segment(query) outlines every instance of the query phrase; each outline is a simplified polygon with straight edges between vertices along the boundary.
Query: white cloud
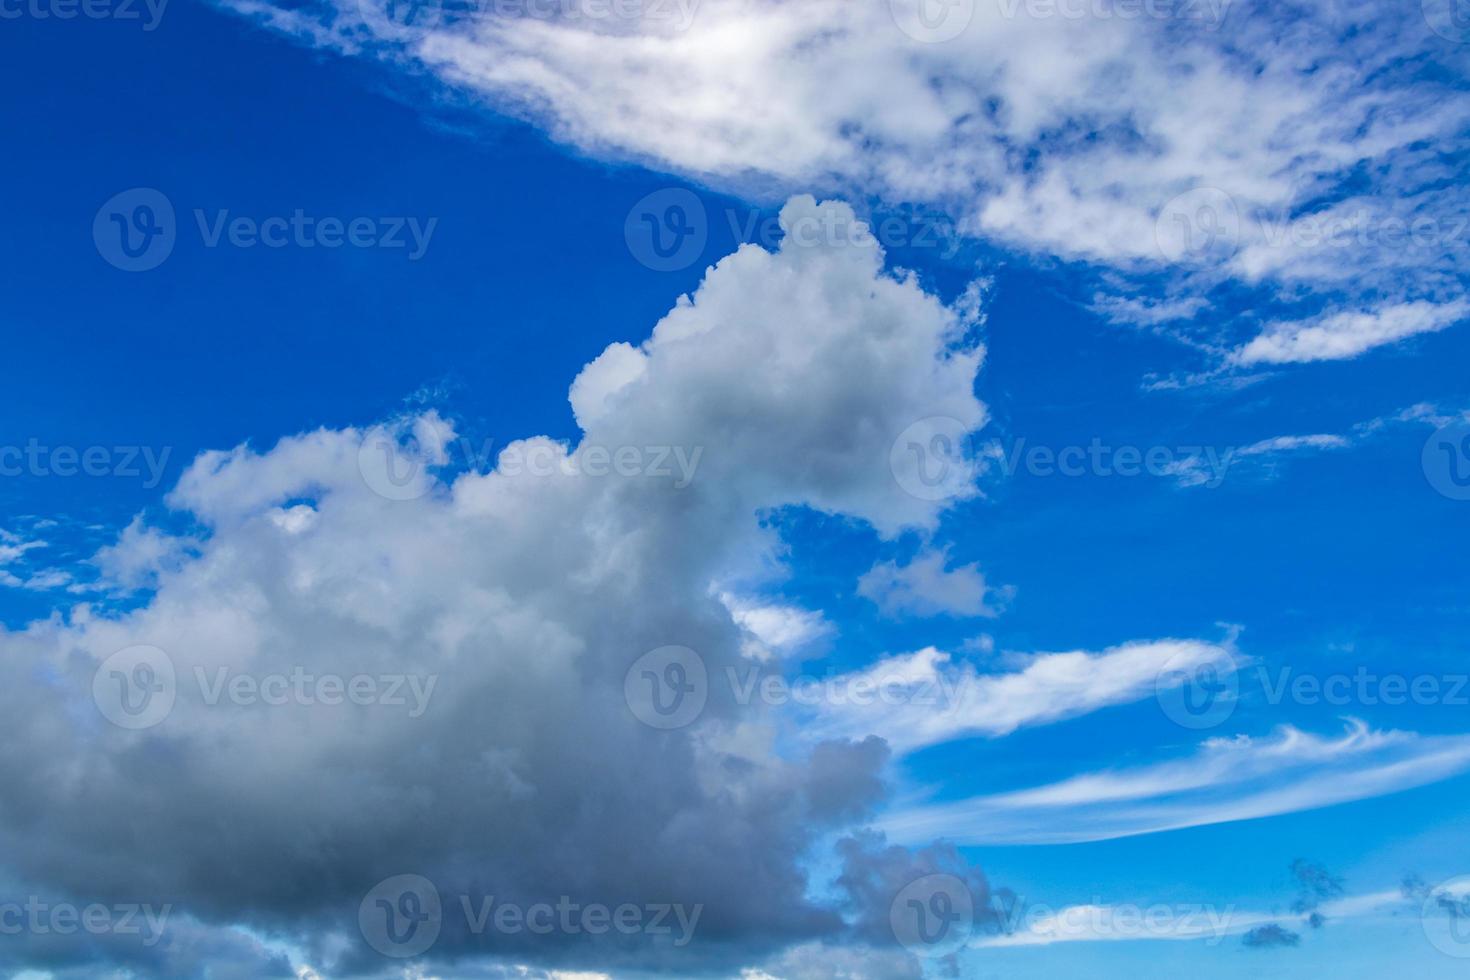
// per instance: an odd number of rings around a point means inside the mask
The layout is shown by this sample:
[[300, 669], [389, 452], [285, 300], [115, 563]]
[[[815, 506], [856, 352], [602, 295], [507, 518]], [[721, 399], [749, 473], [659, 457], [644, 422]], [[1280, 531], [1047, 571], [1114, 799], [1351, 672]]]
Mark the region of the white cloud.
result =
[[1322, 433], [1306, 435], [1286, 435], [1267, 438], [1245, 446], [1227, 449], [1216, 458], [1209, 455], [1191, 455], [1175, 460], [1164, 467], [1163, 472], [1174, 478], [1180, 487], [1204, 486], [1212, 488], [1218, 486], [1231, 471], [1240, 476], [1243, 463], [1257, 474], [1272, 475], [1281, 457], [1301, 455], [1308, 453], [1347, 448], [1353, 444], [1348, 438], [1335, 434]]
[[765, 661], [777, 656], [787, 656], [809, 650], [813, 644], [831, 635], [834, 629], [821, 613], [781, 603], [765, 602], [721, 591], [718, 596], [733, 618], [750, 636], [743, 648], [749, 658]]
[[[1308, 914], [1288, 915], [1262, 910], [1240, 909], [1233, 905], [1213, 902], [1108, 905], [1100, 904], [1019, 910], [1025, 918], [1012, 930], [980, 936], [971, 943], [974, 948], [1048, 946], [1057, 943], [1139, 941], [1208, 941], [1212, 946], [1229, 936], [1239, 935], [1261, 925], [1285, 922], [1308, 928]], [[1345, 897], [1323, 903], [1314, 910], [1322, 916], [1321, 922], [1330, 926], [1343, 920], [1419, 911], [1399, 889]]]
[[1470, 770], [1470, 736], [1424, 736], [1407, 732], [1371, 730], [1355, 720], [1343, 735], [1332, 740], [1283, 725], [1267, 738], [1216, 738], [1203, 742], [1192, 757], [1135, 768], [1089, 773], [1041, 787], [919, 807], [887, 816], [882, 824], [895, 840], [915, 840], [939, 834], [965, 844], [1057, 844], [1104, 840], [1177, 829], [1273, 816], [1384, 795], [1431, 783]]
[[907, 564], [901, 566], [892, 561], [877, 563], [859, 579], [857, 593], [872, 602], [885, 614], [891, 616], [913, 615], [923, 617], [944, 614], [973, 617], [992, 617], [1000, 614], [996, 600], [1004, 601], [1009, 593], [1002, 589], [999, 594], [988, 586], [976, 562], [947, 569], [948, 554], [944, 551], [926, 549], [918, 554]]
[[98, 550], [91, 560], [101, 574], [100, 586], [132, 591], [156, 584], [159, 575], [165, 571], [180, 566], [197, 542], [192, 539], [170, 535], [145, 525], [140, 517], [135, 517], [113, 543]]
[[[811, 634], [813, 619], [749, 609], [734, 617], [710, 588], [780, 554], [759, 516], [768, 508], [800, 504], [870, 522], [887, 535], [935, 526], [947, 505], [905, 494], [889, 464], [893, 439], [916, 419], [940, 414], [978, 428], [986, 413], [972, 393], [982, 353], [957, 345], [965, 319], [906, 278], [887, 275], [877, 246], [821, 242], [768, 252], [749, 245], [717, 264], [637, 348], [645, 368], [611, 380], [596, 366], [574, 390], [587, 428], [574, 446], [534, 436], [506, 448], [494, 469], [440, 479], [454, 427], [432, 412], [367, 428], [318, 429], [263, 447], [201, 453], [165, 500], [199, 541], [132, 524], [97, 561], [111, 579], [153, 588], [143, 603], [112, 613], [84, 606], [0, 635], [0, 705], [15, 743], [46, 748], [0, 761], [0, 843], [33, 894], [162, 895], [207, 923], [240, 923], [301, 937], [302, 955], [323, 975], [352, 972], [359, 902], [378, 880], [408, 871], [429, 877], [447, 897], [478, 886], [510, 903], [574, 895], [581, 903], [674, 902], [703, 906], [702, 925], [742, 941], [696, 945], [681, 955], [730, 956], [729, 971], [829, 933], [836, 914], [809, 895], [801, 855], [820, 840], [870, 813], [883, 790], [881, 745], [779, 746], [759, 734], [773, 712], [712, 684], [702, 714], [686, 728], [666, 732], [640, 722], [628, 703], [625, 677], [644, 653], [671, 644], [696, 649], [712, 675], [739, 666], [752, 628], [779, 642]], [[383, 704], [212, 702], [200, 681], [228, 674], [439, 678], [421, 714]], [[165, 651], [177, 677], [171, 709], [154, 729], [114, 727], [94, 704], [94, 675], [111, 654], [142, 644]], [[697, 476], [681, 487], [673, 474], [594, 475], [584, 458], [596, 447], [705, 447]], [[612, 935], [598, 945], [605, 969], [658, 964], [658, 941]], [[782, 217], [852, 217], [846, 206], [794, 199]], [[484, 951], [447, 931], [434, 952], [457, 959]], [[496, 942], [513, 963], [553, 954], [545, 939], [535, 947]], [[552, 463], [541, 471], [514, 462], [529, 449]]]
[[1418, 301], [1394, 304], [1375, 309], [1333, 312], [1302, 322], [1278, 324], [1239, 349], [1233, 357], [1239, 364], [1284, 363], [1349, 358], [1377, 346], [1419, 334], [1441, 330], [1465, 318], [1470, 307], [1463, 299], [1441, 303]]
[[1225, 661], [1226, 648], [1191, 639], [1127, 643], [1095, 653], [1083, 651], [1036, 654], [1018, 671], [981, 674], [973, 665], [953, 662], [950, 655], [932, 647], [882, 661], [831, 682], [834, 689], [861, 696], [828, 699], [807, 729], [815, 737], [881, 736], [900, 753], [964, 737], [999, 737], [1023, 727], [1048, 723], [1153, 696], [1166, 669], [1181, 676], [1197, 666]]
[[632, 15], [602, 17], [526, 16], [490, 3], [406, 28], [368, 0], [334, 0], [288, 13], [252, 0], [221, 1], [314, 43], [428, 70], [448, 85], [545, 126], [554, 136], [598, 156], [636, 159], [710, 183], [750, 191], [815, 189], [944, 207], [970, 232], [1023, 250], [1100, 264], [1121, 275], [1122, 298], [1099, 304], [1111, 317], [1196, 319], [1207, 337], [1220, 327], [1204, 299], [1221, 281], [1271, 285], [1322, 310], [1308, 322], [1272, 324], [1234, 355], [1241, 364], [1341, 358], [1446, 324], [1462, 314], [1468, 204], [1442, 148], [1461, 134], [1470, 112], [1455, 86], [1462, 73], [1449, 48], [1428, 30], [1417, 7], [1342, 0], [1292, 10], [1263, 2], [1149, 5], [1141, 16], [1118, 16], [1120, 8], [991, 0], [945, 8], [973, 20], [946, 43], [922, 44], [900, 28], [889, 3], [824, 0], [708, 0], [691, 7], [635, 4]]
[[0, 529], [0, 565], [11, 564], [24, 559], [27, 552], [47, 547], [47, 542], [39, 539], [24, 539], [15, 533]]

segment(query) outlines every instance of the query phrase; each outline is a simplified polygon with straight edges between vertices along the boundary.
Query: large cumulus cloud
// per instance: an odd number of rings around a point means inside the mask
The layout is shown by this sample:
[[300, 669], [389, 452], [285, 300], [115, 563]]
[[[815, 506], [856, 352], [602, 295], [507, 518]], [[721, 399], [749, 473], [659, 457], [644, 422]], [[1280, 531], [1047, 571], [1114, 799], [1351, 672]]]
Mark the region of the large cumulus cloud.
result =
[[[326, 975], [379, 972], [385, 964], [357, 933], [358, 902], [382, 878], [412, 872], [435, 882], [448, 905], [464, 894], [526, 904], [569, 896], [582, 903], [702, 905], [697, 941], [680, 948], [657, 936], [472, 935], [450, 915], [429, 957], [464, 964], [483, 958], [594, 969], [720, 970], [843, 937], [859, 895], [833, 898], [804, 871], [811, 848], [862, 822], [880, 800], [886, 749], [878, 740], [827, 742], [806, 753], [778, 753], [771, 719], [716, 684], [694, 723], [665, 731], [641, 722], [624, 698], [625, 674], [645, 652], [673, 644], [695, 650], [711, 673], [740, 662], [744, 634], [709, 585], [767, 552], [760, 511], [802, 504], [869, 522], [885, 534], [932, 526], [946, 503], [905, 494], [890, 465], [893, 438], [918, 419], [941, 414], [973, 430], [985, 417], [971, 390], [980, 359], [962, 318], [905, 276], [886, 273], [877, 246], [820, 241], [768, 252], [749, 245], [723, 261], [636, 346], [616, 345], [586, 368], [571, 393], [584, 436], [575, 447], [537, 438], [510, 445], [493, 471], [446, 473], [453, 425], [431, 413], [370, 428], [326, 429], [198, 457], [167, 498], [194, 526], [176, 548], [134, 527], [107, 559], [153, 589], [129, 612], [78, 607], [0, 638], [0, 701], [16, 751], [0, 761], [0, 841], [15, 888], [77, 901], [173, 903], [177, 920], [204, 931], [241, 926], [289, 944]], [[209, 703], [202, 676], [404, 675], [433, 689], [422, 705]], [[177, 675], [172, 710], [150, 728], [113, 725], [94, 703], [93, 678], [113, 654], [142, 644], [164, 652]], [[651, 473], [594, 475], [588, 454], [621, 448], [701, 450], [692, 481]], [[191, 975], [173, 940], [135, 958], [143, 974]], [[781, 219], [852, 219], [844, 204], [788, 203]], [[280, 956], [231, 930], [269, 965]]]

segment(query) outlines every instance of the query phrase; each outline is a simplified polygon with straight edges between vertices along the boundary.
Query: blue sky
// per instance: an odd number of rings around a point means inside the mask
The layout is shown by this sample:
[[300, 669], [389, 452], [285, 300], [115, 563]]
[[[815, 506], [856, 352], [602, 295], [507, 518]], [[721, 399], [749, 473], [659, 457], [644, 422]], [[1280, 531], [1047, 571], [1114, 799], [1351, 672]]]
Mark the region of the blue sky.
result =
[[[1237, 5], [1220, 31], [1091, 13], [1057, 31], [1045, 15], [1001, 17], [999, 38], [1040, 60], [1028, 69], [979, 31], [931, 43], [834, 7], [707, 3], [687, 27], [488, 13], [419, 30], [343, 7], [170, 1], [156, 23], [23, 12], [5, 23], [6, 234], [0, 241], [10, 386], [0, 446], [43, 455], [0, 477], [0, 639], [30, 775], [9, 772], [5, 842], [37, 856], [0, 867], [1, 899], [174, 904], [175, 932], [157, 947], [24, 930], [0, 962], [17, 976], [563, 976], [1279, 976], [1460, 975], [1470, 944], [1443, 937], [1464, 911], [1470, 724], [1463, 541], [1470, 503], [1445, 490], [1470, 405], [1464, 288], [1464, 45], [1434, 3], [1398, 17], [1350, 4], [1303, 12]], [[385, 957], [356, 910], [375, 881], [422, 873], [444, 894], [566, 895], [617, 905], [620, 891], [710, 907], [689, 948], [561, 935], [539, 943], [446, 932], [419, 960]], [[898, 888], [940, 874], [1046, 909], [1166, 906], [1172, 928], [1204, 905], [1231, 923], [1215, 938], [1073, 937], [977, 922], [972, 944], [948, 956], [885, 931]], [[239, 705], [192, 703], [184, 690], [196, 664], [260, 676], [290, 670], [438, 678], [423, 723], [294, 703], [285, 723]], [[494, 455], [534, 435], [580, 446], [698, 447], [704, 462], [685, 488], [575, 477], [520, 489]], [[729, 702], [725, 670], [843, 684], [862, 674], [956, 683], [966, 700], [949, 713], [907, 699], [892, 711]], [[672, 643], [708, 665], [710, 708], [690, 723], [659, 732], [618, 693], [640, 654]], [[421, 248], [206, 244], [220, 211], [258, 223], [295, 213], [423, 232]], [[180, 705], [155, 727], [114, 726], [93, 685], [112, 655], [145, 644], [178, 665]], [[887, 457], [901, 429], [959, 417], [964, 473], [954, 491], [924, 500]], [[129, 273], [108, 260], [109, 204], [131, 221], [139, 187], [162, 193], [176, 214], [174, 246], [155, 269]], [[1168, 217], [1198, 187], [1223, 195], [1239, 224], [1222, 256], [1171, 251]], [[639, 229], [673, 200], [694, 201], [703, 247], [673, 269], [657, 269]], [[354, 446], [382, 438], [414, 469], [411, 500], [383, 501]], [[816, 215], [850, 231], [855, 216], [889, 229], [882, 253], [822, 235], [810, 247], [775, 229]], [[1272, 244], [1272, 215], [1287, 223], [1349, 215], [1349, 245]], [[1231, 689], [1214, 724], [1181, 724], [1171, 708], [1225, 666]], [[1376, 679], [1333, 703], [1271, 687], [1367, 673]], [[1220, 92], [1262, 100], [1250, 124], [1191, 88], [1213, 72]], [[65, 476], [55, 449], [103, 447], [104, 474]], [[1384, 704], [1383, 675], [1430, 682], [1445, 696]], [[983, 112], [954, 107], [985, 57], [998, 58]], [[1434, 222], [1427, 242], [1382, 244], [1392, 220]], [[826, 26], [853, 43], [807, 60], [792, 53]], [[1118, 447], [1161, 454], [1155, 472], [1117, 475]], [[1051, 458], [1069, 449], [1109, 461], [1057, 473]], [[1019, 794], [1041, 786], [1063, 801], [1033, 807]], [[1136, 76], [1104, 85], [1130, 50]], [[41, 790], [72, 772], [86, 789]]]

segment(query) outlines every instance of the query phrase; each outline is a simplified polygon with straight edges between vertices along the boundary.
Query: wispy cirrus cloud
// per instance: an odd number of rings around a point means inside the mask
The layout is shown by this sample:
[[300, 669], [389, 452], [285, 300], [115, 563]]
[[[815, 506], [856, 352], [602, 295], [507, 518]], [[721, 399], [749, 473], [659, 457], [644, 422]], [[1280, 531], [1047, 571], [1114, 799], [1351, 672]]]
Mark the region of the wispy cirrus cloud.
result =
[[1036, 788], [918, 806], [885, 816], [881, 824], [898, 841], [935, 834], [967, 844], [1057, 844], [1104, 840], [1279, 815], [1395, 793], [1470, 771], [1470, 736], [1425, 736], [1410, 732], [1373, 730], [1354, 720], [1339, 738], [1323, 737], [1286, 725], [1264, 738], [1245, 736], [1207, 739], [1187, 758], [1130, 768], [1088, 773]]
[[[424, 72], [496, 110], [536, 121], [559, 139], [600, 157], [625, 158], [751, 194], [812, 189], [944, 208], [970, 233], [1024, 253], [1058, 256], [1098, 268], [1107, 316], [1170, 327], [1236, 367], [1346, 358], [1464, 319], [1470, 206], [1459, 190], [1452, 149], [1463, 146], [1470, 109], [1457, 94], [1466, 77], [1454, 44], [1434, 32], [1418, 6], [1342, 0], [1327, 4], [1158, 4], [1133, 17], [1105, 3], [1074, 9], [1022, 0], [976, 0], [946, 5], [937, 28], [916, 15], [913, 3], [830, 0], [724, 0], [631, 4], [592, 17], [575, 2], [547, 12], [532, 4], [328, 0], [305, 6], [224, 0], [225, 5], [310, 42]], [[1258, 291], [1267, 309], [1234, 323], [1211, 298], [1226, 283]]]
[[1160, 683], [1181, 682], [1193, 669], [1224, 660], [1227, 647], [1196, 640], [1170, 639], [1127, 643], [1096, 652], [1082, 651], [1037, 654], [1024, 658], [1016, 669], [983, 673], [972, 663], [954, 661], [951, 655], [932, 647], [880, 661], [863, 670], [835, 678], [831, 685], [845, 692], [870, 692], [869, 696], [836, 698], [826, 701], [805, 729], [816, 737], [862, 737], [876, 734], [902, 753], [965, 737], [1000, 737], [1024, 727], [1055, 722], [1112, 706], [1136, 702], [1155, 694]]
[[[979, 936], [971, 944], [979, 948], [1048, 946], [1063, 943], [1166, 941], [1201, 941], [1214, 946], [1229, 936], [1240, 936], [1244, 946], [1255, 948], [1298, 945], [1301, 936], [1293, 927], [1310, 927], [1309, 916], [1298, 914], [1289, 915], [1217, 902], [1135, 904], [1131, 903], [1070, 905], [1059, 908], [1018, 908], [1012, 915], [1011, 928]], [[1386, 890], [1339, 898], [1321, 905], [1321, 914], [1334, 920], [1358, 920], [1417, 911], [1417, 904], [1401, 890]]]
[[1226, 450], [1220, 465], [1211, 465], [1205, 457], [1198, 455], [1187, 456], [1167, 464], [1164, 471], [1182, 487], [1218, 486], [1222, 469], [1228, 469], [1238, 476], [1247, 467], [1259, 474], [1271, 474], [1282, 458], [1350, 447], [1351, 443], [1347, 437], [1329, 433], [1305, 435], [1289, 435], [1267, 438], [1248, 445]]

